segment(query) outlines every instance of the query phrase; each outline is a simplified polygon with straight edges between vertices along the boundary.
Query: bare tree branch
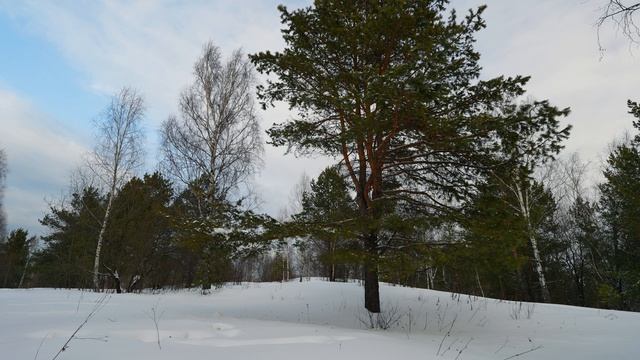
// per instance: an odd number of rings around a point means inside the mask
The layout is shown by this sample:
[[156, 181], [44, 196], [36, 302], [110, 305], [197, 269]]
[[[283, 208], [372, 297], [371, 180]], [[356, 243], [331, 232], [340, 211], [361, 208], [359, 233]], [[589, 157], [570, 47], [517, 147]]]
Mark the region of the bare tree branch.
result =
[[606, 5], [602, 7], [602, 13], [596, 22], [598, 43], [601, 52], [605, 50], [602, 44], [600, 33], [603, 25], [607, 23], [613, 23], [622, 33], [626, 37], [630, 40], [632, 44], [640, 44], [640, 27], [636, 24], [635, 17], [636, 12], [640, 9], [640, 2], [635, 1], [617, 0], [609, 0]]

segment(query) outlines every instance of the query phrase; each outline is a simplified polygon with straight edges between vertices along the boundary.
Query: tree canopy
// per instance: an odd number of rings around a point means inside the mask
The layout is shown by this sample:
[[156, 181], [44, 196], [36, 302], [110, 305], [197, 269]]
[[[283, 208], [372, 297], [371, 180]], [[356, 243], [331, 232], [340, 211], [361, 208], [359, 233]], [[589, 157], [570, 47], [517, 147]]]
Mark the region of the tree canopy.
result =
[[474, 48], [476, 33], [484, 27], [481, 7], [460, 18], [455, 11], [447, 11], [447, 0], [413, 0], [390, 2], [318, 0], [312, 6], [292, 11], [280, 5], [285, 49], [278, 52], [265, 51], [250, 55], [259, 72], [275, 75], [257, 93], [264, 107], [282, 100], [298, 112], [298, 118], [277, 124], [268, 130], [272, 144], [304, 153], [319, 152], [338, 158], [346, 168], [362, 220], [368, 224], [362, 238], [368, 251], [365, 305], [371, 312], [379, 312], [376, 264], [379, 251], [381, 223], [389, 207], [410, 206], [413, 212], [432, 215], [458, 208], [465, 203], [489, 168], [529, 155], [556, 153], [561, 147], [560, 142], [568, 136], [569, 128], [560, 128], [559, 119], [568, 114], [568, 109], [558, 109], [544, 100], [520, 106], [516, 101], [524, 94], [528, 77], [522, 76], [480, 79], [480, 55]]

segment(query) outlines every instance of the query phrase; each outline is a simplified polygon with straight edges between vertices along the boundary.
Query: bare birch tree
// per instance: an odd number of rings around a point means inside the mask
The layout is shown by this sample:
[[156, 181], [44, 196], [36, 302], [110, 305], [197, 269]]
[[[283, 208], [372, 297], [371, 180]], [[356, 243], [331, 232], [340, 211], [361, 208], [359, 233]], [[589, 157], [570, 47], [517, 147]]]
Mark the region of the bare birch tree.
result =
[[202, 181], [208, 193], [201, 196], [202, 200], [227, 200], [234, 195], [238, 195], [242, 187], [260, 167], [263, 148], [259, 125], [256, 113], [253, 90], [255, 85], [255, 77], [252, 65], [240, 50], [236, 50], [227, 61], [223, 63], [220, 49], [209, 42], [204, 45], [202, 54], [194, 66], [194, 82], [181, 95], [179, 101], [180, 117], [169, 117], [162, 127], [162, 141], [163, 165], [165, 170], [185, 185], [197, 180]]
[[102, 115], [96, 122], [98, 132], [97, 143], [87, 162], [88, 167], [95, 175], [108, 192], [107, 205], [103, 216], [97, 241], [93, 272], [93, 282], [95, 290], [99, 289], [99, 279], [100, 257], [105, 233], [110, 216], [114, 198], [121, 187], [132, 174], [135, 169], [142, 165], [143, 159], [143, 152], [142, 145], [143, 135], [141, 124], [145, 110], [143, 98], [133, 89], [129, 88], [123, 88], [114, 96]]
[[503, 182], [507, 188], [514, 196], [516, 200], [514, 206], [515, 211], [525, 223], [529, 242], [531, 247], [533, 257], [534, 267], [539, 283], [542, 299], [546, 303], [550, 302], [550, 295], [547, 284], [542, 260], [538, 243], [536, 224], [532, 216], [532, 209], [544, 195], [544, 190], [535, 188], [532, 182], [527, 178], [522, 179], [518, 174], [514, 174], [514, 178], [510, 181]]

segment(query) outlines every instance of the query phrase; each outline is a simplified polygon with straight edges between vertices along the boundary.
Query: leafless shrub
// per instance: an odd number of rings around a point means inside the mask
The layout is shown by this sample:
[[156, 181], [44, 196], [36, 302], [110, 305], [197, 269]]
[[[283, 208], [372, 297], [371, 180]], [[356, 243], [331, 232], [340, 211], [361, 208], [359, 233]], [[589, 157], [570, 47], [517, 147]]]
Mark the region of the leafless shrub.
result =
[[407, 313], [406, 312], [405, 316], [407, 319], [403, 326], [404, 329], [406, 333], [408, 339], [414, 327], [414, 323], [412, 310], [409, 306]]
[[368, 311], [363, 315], [358, 316], [358, 319], [362, 325], [364, 325], [366, 328], [387, 330], [398, 326], [401, 320], [403, 315], [400, 311], [398, 306], [394, 306], [388, 308], [384, 310], [379, 313], [373, 313]]
[[159, 322], [163, 315], [164, 315], [164, 311], [160, 312], [159, 311], [159, 299], [153, 307], [152, 305], [150, 312], [147, 313], [148, 317], [153, 321], [155, 326], [157, 338], [157, 344], [159, 349], [161, 350], [161, 344], [159, 330]]
[[535, 303], [514, 302], [510, 310], [510, 317], [515, 320], [523, 318], [530, 319], [533, 315], [535, 308]]

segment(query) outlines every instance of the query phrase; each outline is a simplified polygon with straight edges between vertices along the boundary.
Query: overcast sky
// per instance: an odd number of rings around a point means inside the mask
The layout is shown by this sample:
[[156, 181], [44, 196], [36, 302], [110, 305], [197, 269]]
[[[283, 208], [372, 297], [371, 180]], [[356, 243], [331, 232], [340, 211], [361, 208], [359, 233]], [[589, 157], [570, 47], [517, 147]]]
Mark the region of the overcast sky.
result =
[[[190, 82], [192, 65], [206, 41], [211, 40], [228, 54], [238, 46], [249, 52], [282, 49], [277, 3], [284, 3], [291, 8], [306, 5], [309, 1], [236, 0], [196, 1], [0, 1], [0, 145], [8, 154], [9, 170], [4, 203], [10, 229], [22, 226], [37, 234], [45, 231], [37, 222], [47, 210], [47, 202], [57, 199], [67, 192], [70, 172], [81, 163], [82, 154], [92, 147], [92, 121], [107, 104], [109, 96], [121, 86], [133, 86], [144, 94], [148, 109], [146, 123], [148, 152], [146, 170], [153, 171], [157, 162], [158, 129], [161, 122], [176, 111], [177, 95]], [[609, 27], [603, 30], [602, 43], [607, 50], [599, 53], [594, 23], [605, 0], [483, 0], [453, 1], [456, 8], [463, 10], [487, 3], [485, 17], [488, 27], [478, 35], [478, 49], [482, 52], [483, 78], [501, 75], [532, 75], [528, 94], [537, 99], [550, 99], [555, 105], [573, 109], [568, 121], [574, 128], [565, 153], [578, 152], [597, 166], [609, 142], [631, 128], [631, 118], [626, 112], [626, 99], [640, 99], [640, 50], [630, 48], [626, 40]], [[287, 203], [291, 187], [304, 172], [314, 177], [328, 164], [328, 159], [312, 158], [299, 159], [267, 145], [264, 170], [255, 181], [263, 199], [262, 210], [274, 215]], [[260, 113], [263, 128], [290, 117], [285, 106]]]

